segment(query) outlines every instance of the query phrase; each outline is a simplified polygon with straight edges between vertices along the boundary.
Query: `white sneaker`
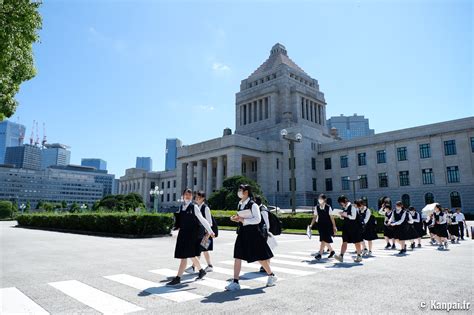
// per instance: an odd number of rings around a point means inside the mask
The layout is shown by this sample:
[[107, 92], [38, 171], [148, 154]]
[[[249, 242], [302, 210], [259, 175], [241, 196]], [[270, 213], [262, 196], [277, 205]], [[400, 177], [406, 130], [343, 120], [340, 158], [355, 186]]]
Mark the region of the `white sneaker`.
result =
[[207, 272], [212, 272], [213, 271], [213, 267], [208, 265], [204, 270]]
[[354, 262], [361, 262], [362, 260], [362, 256], [358, 255], [357, 255], [355, 259], [354, 257]]
[[342, 262], [343, 262], [343, 256], [341, 255], [335, 255], [334, 257], [337, 261]]
[[366, 249], [365, 248], [362, 252], [362, 256], [368, 256], [368, 250]]
[[448, 242], [446, 241], [445, 240], [444, 245], [445, 249], [448, 249]]
[[232, 281], [224, 288], [228, 291], [236, 291], [241, 289], [240, 284], [233, 281]]
[[275, 282], [276, 283], [278, 278], [274, 275], [270, 275], [272, 276], [268, 276], [267, 283], [267, 285], [265, 286], [270, 287], [275, 286]]
[[184, 270], [186, 272], [184, 273], [192, 274], [196, 273], [195, 268], [192, 266], [189, 267]]

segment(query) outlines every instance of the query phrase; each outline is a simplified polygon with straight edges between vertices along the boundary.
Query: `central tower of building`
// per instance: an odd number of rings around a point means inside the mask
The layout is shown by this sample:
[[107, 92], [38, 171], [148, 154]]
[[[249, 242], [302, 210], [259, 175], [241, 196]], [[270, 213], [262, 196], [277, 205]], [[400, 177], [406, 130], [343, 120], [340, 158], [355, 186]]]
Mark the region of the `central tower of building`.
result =
[[277, 43], [272, 47], [269, 58], [246, 79], [241, 81], [240, 90], [236, 95], [236, 133], [253, 137], [263, 140], [278, 140], [280, 136], [280, 129], [294, 127], [300, 130], [305, 136], [313, 139], [327, 133], [326, 120], [326, 104], [323, 93], [319, 89], [318, 81], [312, 78], [288, 57], [287, 49], [281, 44]]

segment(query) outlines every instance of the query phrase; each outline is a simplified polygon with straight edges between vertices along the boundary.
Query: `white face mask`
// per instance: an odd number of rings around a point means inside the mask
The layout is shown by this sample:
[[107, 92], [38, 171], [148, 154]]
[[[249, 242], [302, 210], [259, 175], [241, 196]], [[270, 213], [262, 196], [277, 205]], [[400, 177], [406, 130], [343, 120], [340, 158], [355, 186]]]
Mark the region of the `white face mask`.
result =
[[401, 211], [403, 209], [399, 207], [395, 208], [398, 210], [396, 211]]
[[242, 199], [244, 195], [242, 191], [239, 190], [237, 194], [240, 199]]
[[187, 204], [191, 203], [192, 199], [184, 199], [184, 202], [187, 206]]
[[324, 200], [322, 199], [318, 199], [319, 204], [324, 204]]

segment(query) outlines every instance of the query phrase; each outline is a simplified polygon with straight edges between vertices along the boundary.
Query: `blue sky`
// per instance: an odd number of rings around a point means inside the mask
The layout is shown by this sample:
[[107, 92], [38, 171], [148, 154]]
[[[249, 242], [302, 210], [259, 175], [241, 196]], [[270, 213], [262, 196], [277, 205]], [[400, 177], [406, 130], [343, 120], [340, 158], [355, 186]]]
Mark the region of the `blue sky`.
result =
[[377, 133], [474, 115], [473, 100], [473, 6], [471, 1], [228, 1], [87, 1], [45, 1], [42, 6], [43, 24], [40, 43], [34, 46], [38, 76], [22, 85], [18, 98], [20, 105], [13, 121], [19, 119], [27, 128], [26, 139], [30, 136], [32, 121], [39, 120], [41, 137], [42, 122], [46, 123], [47, 141], [69, 144], [72, 148], [72, 163], [79, 164], [82, 157], [100, 157], [108, 162], [109, 171], [121, 177], [126, 168], [135, 166], [135, 156], [152, 156], [155, 170], [164, 170], [165, 138], [177, 137], [190, 144], [220, 136], [225, 126], [234, 129], [234, 101], [241, 82], [267, 58], [271, 47], [278, 41], [285, 45], [291, 58], [310, 75], [318, 80], [327, 100], [327, 116], [358, 113], [366, 116]]

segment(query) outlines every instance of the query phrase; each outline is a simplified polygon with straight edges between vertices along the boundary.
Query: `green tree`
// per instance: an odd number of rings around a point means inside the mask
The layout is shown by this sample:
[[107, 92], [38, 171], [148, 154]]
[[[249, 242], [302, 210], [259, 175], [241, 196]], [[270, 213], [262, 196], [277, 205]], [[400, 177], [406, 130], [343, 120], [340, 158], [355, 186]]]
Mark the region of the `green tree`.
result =
[[73, 213], [76, 212], [78, 212], [80, 209], [79, 205], [75, 202], [73, 202], [70, 207], [69, 211]]
[[42, 209], [43, 205], [44, 202], [40, 200], [37, 204], [36, 207], [37, 211], [39, 209]]
[[13, 203], [10, 201], [6, 201], [2, 200], [4, 201], [0, 201], [0, 219], [2, 219], [11, 218], [13, 215]]
[[27, 201], [26, 206], [24, 210], [25, 213], [28, 213], [31, 208], [31, 205], [29, 201]]
[[266, 204], [266, 200], [262, 193], [261, 189], [257, 182], [251, 179], [244, 176], [237, 175], [232, 177], [226, 178], [223, 182], [223, 187], [219, 190], [213, 193], [208, 199], [210, 206], [214, 209], [232, 210], [236, 210], [239, 200], [237, 193], [238, 189], [241, 184], [247, 184], [251, 186], [253, 195], [259, 195], [262, 197], [262, 201]]
[[61, 203], [61, 208], [63, 209], [67, 209], [67, 203], [64, 199]]
[[46, 202], [44, 203], [43, 204], [42, 209], [43, 209], [47, 212], [52, 212], [54, 208], [54, 204], [52, 203]]
[[0, 122], [7, 117], [12, 116], [16, 109], [18, 103], [14, 97], [18, 92], [22, 82], [32, 79], [37, 74], [34, 65], [32, 44], [39, 40], [38, 32], [42, 25], [42, 20], [38, 9], [41, 3], [37, 1], [23, 0], [0, 0], [0, 97]]

